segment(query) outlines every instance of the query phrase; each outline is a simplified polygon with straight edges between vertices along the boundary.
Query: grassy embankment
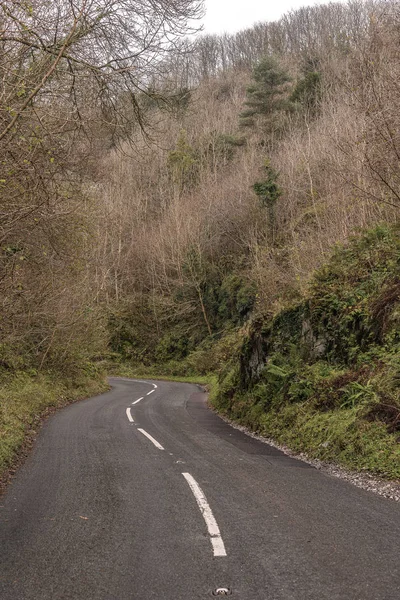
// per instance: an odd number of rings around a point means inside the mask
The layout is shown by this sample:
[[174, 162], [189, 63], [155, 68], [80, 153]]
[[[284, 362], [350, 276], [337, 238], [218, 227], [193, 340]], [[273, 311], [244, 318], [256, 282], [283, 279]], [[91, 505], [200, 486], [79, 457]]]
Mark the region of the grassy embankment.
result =
[[77, 400], [103, 392], [108, 388], [103, 375], [95, 372], [82, 374], [78, 376], [68, 378], [56, 373], [50, 373], [18, 372], [11, 374], [5, 374], [1, 375], [0, 396], [0, 479], [12, 466], [33, 438], [43, 418], [54, 410]]
[[[140, 365], [132, 365], [125, 361], [118, 361], [118, 357], [114, 356], [112, 361], [107, 362], [107, 369], [109, 377], [125, 377], [135, 379], [153, 380], [168, 381], [172, 381], [210, 386], [217, 381], [216, 375], [212, 373], [201, 374], [193, 372], [193, 370], [188, 370], [186, 364], [180, 371], [175, 368], [171, 368], [170, 364], [148, 366]], [[174, 367], [177, 365], [174, 360]]]
[[240, 355], [233, 359], [219, 380], [219, 387], [214, 396], [214, 405], [233, 419], [298, 451], [323, 460], [334, 461], [352, 469], [369, 471], [388, 478], [400, 478], [400, 228], [379, 227], [354, 240], [346, 248], [338, 248], [329, 262], [314, 275], [307, 299], [281, 312], [272, 319], [254, 324], [242, 347]]

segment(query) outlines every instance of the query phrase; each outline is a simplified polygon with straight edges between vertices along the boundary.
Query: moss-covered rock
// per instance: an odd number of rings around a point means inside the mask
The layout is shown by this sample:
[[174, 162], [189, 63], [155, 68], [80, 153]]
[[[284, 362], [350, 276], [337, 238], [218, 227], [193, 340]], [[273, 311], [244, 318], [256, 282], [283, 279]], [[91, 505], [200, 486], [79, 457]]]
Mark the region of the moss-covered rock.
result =
[[366, 469], [391, 478], [400, 477], [400, 227], [380, 226], [354, 239], [345, 247], [336, 248], [330, 261], [314, 275], [307, 298], [269, 319], [254, 320], [243, 343], [240, 356], [232, 360], [226, 375], [220, 378], [220, 390], [215, 395], [215, 404], [238, 421], [298, 450], [326, 460], [336, 460], [353, 468]]

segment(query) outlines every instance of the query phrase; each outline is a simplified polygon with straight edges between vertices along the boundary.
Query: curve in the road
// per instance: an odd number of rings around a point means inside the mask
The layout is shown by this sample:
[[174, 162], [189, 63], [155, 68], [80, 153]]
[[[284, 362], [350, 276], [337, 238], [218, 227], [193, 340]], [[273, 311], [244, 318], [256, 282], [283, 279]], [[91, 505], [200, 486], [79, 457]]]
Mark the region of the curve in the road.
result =
[[188, 600], [204, 599], [219, 587], [230, 591], [233, 598], [252, 600], [397, 600], [400, 596], [399, 553], [400, 505], [325, 474], [229, 426], [206, 407], [206, 396], [196, 385], [112, 379], [112, 391], [63, 409], [45, 424], [30, 458], [15, 478], [0, 506], [0, 596], [2, 600]]

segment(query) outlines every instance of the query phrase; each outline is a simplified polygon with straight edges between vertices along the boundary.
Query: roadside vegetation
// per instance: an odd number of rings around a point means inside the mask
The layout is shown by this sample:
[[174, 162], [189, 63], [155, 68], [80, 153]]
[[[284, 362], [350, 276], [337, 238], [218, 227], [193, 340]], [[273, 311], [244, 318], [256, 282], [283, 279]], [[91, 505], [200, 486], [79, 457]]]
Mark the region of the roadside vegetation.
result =
[[252, 323], [236, 356], [220, 375], [218, 386], [213, 395], [213, 404], [225, 414], [250, 428], [288, 446], [294, 450], [322, 460], [336, 461], [355, 470], [365, 470], [390, 478], [400, 478], [400, 227], [380, 226], [353, 240], [345, 247], [337, 248], [329, 262], [316, 272], [305, 299], [276, 314], [273, 318]]
[[[4, 63], [3, 98], [0, 102], [1, 204], [2, 211], [0, 296], [2, 301], [0, 360], [3, 412], [25, 380], [45, 387], [42, 407], [57, 400], [47, 396], [47, 381], [68, 382], [71, 398], [73, 383], [90, 377], [102, 387], [105, 373], [213, 381], [211, 398], [214, 406], [244, 424], [300, 451], [389, 477], [399, 477], [398, 313], [400, 180], [398, 162], [400, 145], [399, 37], [400, 9], [397, 1], [333, 3], [291, 11], [277, 22], [260, 24], [234, 35], [203, 35], [189, 41], [186, 18], [200, 14], [201, 2], [176, 2], [170, 12], [159, 11], [164, 2], [141, 2], [155, 44], [148, 48], [128, 19], [113, 21], [118, 0], [104, 0], [105, 12], [97, 16], [86, 2], [72, 20], [67, 0], [53, 3], [63, 26], [52, 32], [54, 15], [39, 1], [34, 9], [15, 3], [15, 10], [0, 2], [5, 25], [2, 48]], [[8, 430], [24, 431], [30, 428], [16, 417]], [[132, 22], [140, 22], [138, 3], [130, 3]], [[116, 58], [113, 68], [102, 58], [103, 50]], [[165, 44], [164, 31], [174, 43]]]

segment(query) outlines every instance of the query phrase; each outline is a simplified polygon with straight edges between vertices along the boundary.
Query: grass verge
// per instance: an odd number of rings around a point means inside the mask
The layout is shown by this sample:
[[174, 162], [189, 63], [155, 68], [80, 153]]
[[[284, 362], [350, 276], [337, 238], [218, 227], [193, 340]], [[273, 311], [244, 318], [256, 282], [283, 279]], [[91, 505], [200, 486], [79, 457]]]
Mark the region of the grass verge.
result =
[[61, 379], [60, 374], [45, 373], [32, 375], [25, 372], [18, 372], [10, 376], [2, 376], [0, 388], [0, 482], [5, 483], [26, 454], [44, 418], [56, 409], [78, 400], [98, 394], [107, 390], [108, 386], [103, 375], [99, 373], [81, 375], [77, 378]]
[[226, 398], [220, 396], [220, 390], [214, 389], [212, 405], [220, 412], [239, 424], [243, 425], [253, 431], [289, 448], [294, 452], [303, 453], [309, 457], [337, 464], [359, 472], [367, 472], [391, 480], [400, 480], [400, 447], [398, 434], [388, 432], [384, 423], [377, 421], [366, 421], [360, 413], [358, 407], [322, 411], [316, 407], [312, 399], [294, 404], [284, 403], [268, 408], [252, 393], [236, 394], [229, 407], [226, 406]]

